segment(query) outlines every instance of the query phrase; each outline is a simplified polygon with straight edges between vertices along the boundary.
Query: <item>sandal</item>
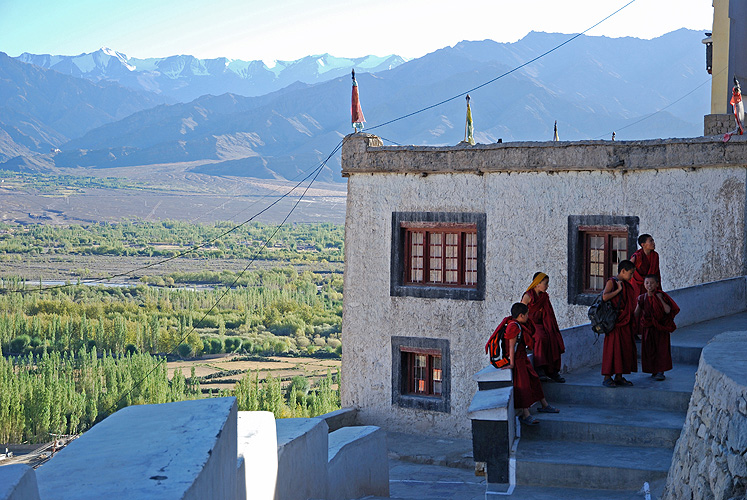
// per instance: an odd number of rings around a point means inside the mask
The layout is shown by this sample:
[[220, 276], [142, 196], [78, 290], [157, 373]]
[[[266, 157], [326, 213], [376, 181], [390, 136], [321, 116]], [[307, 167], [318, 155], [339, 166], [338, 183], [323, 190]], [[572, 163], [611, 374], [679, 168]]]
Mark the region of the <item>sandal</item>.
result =
[[536, 411], [543, 413], [559, 413], [558, 409], [552, 406], [549, 405], [545, 407], [541, 407]]
[[558, 373], [554, 374], [549, 376], [550, 379], [557, 383], [565, 383], [565, 378], [563, 377]]
[[624, 378], [622, 378], [618, 380], [614, 380], [615, 385], [620, 386], [633, 386], [634, 384], [630, 381]]
[[539, 424], [539, 420], [538, 420], [531, 415], [527, 416], [529, 417], [519, 417], [519, 421], [524, 424], [531, 426], [537, 425]]
[[615, 382], [611, 379], [604, 379], [602, 383], [603, 386], [609, 388], [615, 388], [617, 387]]
[[653, 375], [652, 378], [657, 381], [662, 381], [666, 379], [665, 375], [662, 373], [660, 372]]

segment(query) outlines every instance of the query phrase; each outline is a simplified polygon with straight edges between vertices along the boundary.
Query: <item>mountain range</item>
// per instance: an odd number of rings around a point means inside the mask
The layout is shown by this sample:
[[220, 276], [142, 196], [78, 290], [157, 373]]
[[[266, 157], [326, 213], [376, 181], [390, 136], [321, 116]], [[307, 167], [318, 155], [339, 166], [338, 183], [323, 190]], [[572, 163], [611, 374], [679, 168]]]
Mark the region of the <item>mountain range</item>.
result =
[[[103, 56], [90, 56], [99, 63], [83, 64], [80, 59], [25, 54], [16, 60], [0, 54], [0, 162], [0, 168], [43, 170], [50, 168], [134, 166], [192, 161], [191, 170], [208, 174], [290, 179], [324, 159], [350, 128], [350, 63], [338, 64], [338, 69], [319, 73], [318, 55], [285, 65], [285, 71], [296, 68], [295, 82], [259, 96], [216, 90], [184, 103], [166, 92], [166, 83], [158, 83], [159, 93], [125, 87], [130, 66], [153, 72], [171, 58], [149, 60], [148, 66], [109, 50], [108, 63]], [[616, 130], [618, 140], [702, 135], [702, 116], [708, 112], [710, 93], [699, 32], [682, 29], [651, 40], [581, 36], [535, 62], [513, 72], [516, 67], [567, 41], [571, 35], [532, 32], [518, 42], [466, 41], [406, 62], [392, 55], [383, 70], [363, 74], [375, 59], [363, 58], [354, 61], [363, 107], [369, 128], [443, 101], [447, 102], [372, 130], [388, 142], [403, 144], [455, 144], [464, 138], [465, 104], [463, 92], [470, 90], [477, 142], [551, 140], [554, 120], [558, 121], [561, 140], [607, 138]], [[216, 58], [215, 71], [205, 61], [180, 71], [174, 80], [189, 88], [183, 95], [209, 88], [221, 89], [232, 63]], [[6, 97], [5, 86], [26, 91], [29, 109], [19, 104], [23, 99]], [[41, 103], [55, 103], [57, 119], [40, 112]], [[334, 165], [321, 176], [325, 180], [342, 180]], [[19, 124], [30, 122], [24, 112], [38, 123], [38, 133]], [[75, 130], [57, 125], [64, 118], [79, 124]], [[27, 140], [19, 142], [10, 131], [25, 130]], [[84, 110], [98, 119], [93, 123], [80, 113]], [[68, 76], [36, 65], [65, 70]], [[50, 144], [62, 151], [45, 154], [48, 148]], [[6, 115], [7, 101], [16, 114]], [[79, 99], [52, 99], [51, 94]]]
[[68, 75], [86, 79], [94, 82], [111, 81], [134, 90], [152, 92], [163, 96], [172, 102], [188, 102], [207, 94], [217, 95], [232, 93], [244, 96], [260, 96], [283, 88], [296, 82], [312, 84], [349, 74], [354, 67], [360, 72], [376, 72], [394, 68], [405, 61], [397, 55], [381, 57], [371, 55], [358, 58], [341, 58], [326, 54], [309, 56], [293, 61], [276, 61], [270, 68], [262, 61], [246, 61], [224, 58], [200, 59], [190, 55], [179, 55], [162, 58], [137, 59], [105, 47], [93, 53], [86, 53], [75, 56], [21, 53], [17, 60]]

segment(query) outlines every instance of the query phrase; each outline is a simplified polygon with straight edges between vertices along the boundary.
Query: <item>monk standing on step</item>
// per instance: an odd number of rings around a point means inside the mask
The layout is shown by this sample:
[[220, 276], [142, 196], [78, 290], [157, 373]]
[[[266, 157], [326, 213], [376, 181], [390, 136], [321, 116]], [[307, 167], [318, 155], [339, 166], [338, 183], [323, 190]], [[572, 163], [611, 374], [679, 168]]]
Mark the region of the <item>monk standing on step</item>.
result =
[[633, 286], [629, 283], [635, 270], [635, 264], [628, 260], [622, 260], [618, 266], [618, 275], [610, 279], [606, 282], [602, 297], [603, 301], [611, 301], [618, 312], [614, 329], [605, 335], [603, 347], [602, 374], [604, 376], [603, 385], [610, 388], [621, 386], [630, 386], [634, 384], [626, 379], [622, 375], [637, 371], [637, 352], [632, 329], [637, 298]]
[[559, 410], [549, 405], [545, 398], [541, 383], [538, 376], [528, 359], [526, 349], [526, 342], [532, 343], [529, 333], [532, 328], [528, 318], [528, 307], [522, 303], [514, 303], [511, 308], [511, 316], [504, 318], [498, 329], [507, 324], [504, 337], [509, 357], [509, 364], [502, 369], [512, 369], [514, 392], [515, 409], [520, 410], [522, 414], [518, 420], [527, 425], [535, 425], [540, 422], [530, 414], [529, 408], [538, 401], [542, 404], [538, 411], [545, 413], [558, 413]]
[[651, 275], [655, 276], [659, 285], [661, 282], [661, 278], [659, 262], [659, 256], [655, 249], [655, 243], [653, 237], [649, 234], [643, 234], [638, 237], [638, 243], [641, 247], [630, 257], [630, 261], [635, 264], [635, 271], [631, 283], [634, 287], [636, 297], [646, 292], [644, 285], [644, 280], [646, 276]]
[[533, 338], [534, 342], [534, 365], [541, 380], [548, 378], [561, 384], [566, 380], [560, 375], [561, 363], [561, 356], [565, 351], [564, 344], [547, 290], [549, 286], [549, 278], [545, 273], [539, 272], [535, 274], [532, 282], [520, 301], [528, 306], [528, 317], [534, 328]]
[[638, 297], [635, 312], [635, 317], [640, 320], [640, 328], [642, 336], [641, 353], [641, 362], [642, 372], [651, 373], [654, 380], [662, 381], [666, 379], [664, 372], [672, 369], [670, 333], [676, 329], [674, 318], [680, 309], [671, 297], [660, 289], [660, 284], [654, 275], [645, 276], [644, 285], [646, 292]]

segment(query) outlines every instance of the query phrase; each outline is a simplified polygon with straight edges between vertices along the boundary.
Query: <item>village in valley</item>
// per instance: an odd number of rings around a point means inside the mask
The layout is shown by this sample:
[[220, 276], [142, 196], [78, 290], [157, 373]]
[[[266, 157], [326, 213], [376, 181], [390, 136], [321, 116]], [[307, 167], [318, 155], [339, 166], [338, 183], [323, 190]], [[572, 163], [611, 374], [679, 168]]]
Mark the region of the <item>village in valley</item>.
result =
[[[596, 36], [595, 27], [654, 7], [634, 0], [621, 3], [574, 34], [534, 32], [515, 42], [461, 42], [418, 58], [311, 56], [293, 61], [130, 57], [109, 48], [77, 56], [0, 52], [0, 170], [0, 500], [133, 498], [256, 500], [497, 500], [747, 500], [747, 139], [742, 92], [747, 84], [747, 0], [712, 0], [702, 34], [683, 28], [651, 39]], [[672, 88], [654, 89], [639, 81], [641, 70], [653, 81], [665, 73]]]

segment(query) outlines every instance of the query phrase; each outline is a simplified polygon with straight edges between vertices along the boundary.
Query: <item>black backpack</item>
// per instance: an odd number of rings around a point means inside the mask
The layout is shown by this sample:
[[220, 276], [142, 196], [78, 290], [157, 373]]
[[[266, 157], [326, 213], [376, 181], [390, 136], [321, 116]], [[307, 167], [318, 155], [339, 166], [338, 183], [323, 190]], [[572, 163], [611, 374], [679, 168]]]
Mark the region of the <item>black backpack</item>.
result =
[[603, 290], [589, 308], [588, 315], [591, 325], [592, 330], [598, 335], [607, 334], [613, 330], [620, 310], [614, 306], [611, 301], [605, 301], [602, 299], [604, 292]]
[[[506, 345], [505, 335], [508, 324], [507, 322], [496, 329], [486, 344], [485, 349], [486, 353], [489, 355], [490, 363], [496, 368], [502, 368], [510, 363]], [[522, 333], [521, 325], [517, 323], [520, 329], [520, 333], [517, 337], [517, 345], [521, 341]]]

